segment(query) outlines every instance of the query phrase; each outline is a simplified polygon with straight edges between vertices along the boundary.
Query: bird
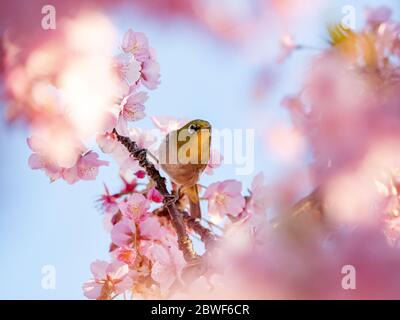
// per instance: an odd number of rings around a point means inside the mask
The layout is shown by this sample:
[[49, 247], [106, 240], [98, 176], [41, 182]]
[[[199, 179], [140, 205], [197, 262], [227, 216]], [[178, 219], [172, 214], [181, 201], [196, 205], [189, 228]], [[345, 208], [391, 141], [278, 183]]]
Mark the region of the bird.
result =
[[178, 199], [182, 195], [186, 195], [188, 199], [190, 207], [190, 216], [196, 219], [201, 218], [201, 212], [199, 200], [199, 195], [198, 182], [201, 175], [207, 166], [210, 158], [211, 138], [211, 125], [208, 121], [197, 119], [189, 122], [177, 130], [168, 133], [158, 149], [159, 164], [164, 172], [168, 175], [172, 182], [176, 184], [178, 188]]

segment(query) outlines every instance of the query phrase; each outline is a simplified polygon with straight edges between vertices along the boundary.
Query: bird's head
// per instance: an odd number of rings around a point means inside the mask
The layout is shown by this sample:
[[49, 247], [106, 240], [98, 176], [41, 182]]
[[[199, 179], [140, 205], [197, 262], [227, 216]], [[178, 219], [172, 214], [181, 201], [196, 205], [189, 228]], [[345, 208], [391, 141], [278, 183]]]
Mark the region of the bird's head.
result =
[[205, 130], [211, 131], [211, 124], [207, 121], [199, 119], [197, 119], [191, 121], [178, 130], [179, 132], [182, 130], [188, 131], [186, 132], [190, 135], [191, 135], [197, 132]]
[[197, 119], [198, 120], [193, 120], [186, 124], [175, 132], [173, 142], [177, 147], [178, 152], [179, 163], [183, 162], [182, 158], [192, 157], [196, 160], [191, 159], [192, 163], [195, 161], [195, 163], [205, 164], [208, 163], [210, 155], [211, 137], [211, 125], [208, 121]]

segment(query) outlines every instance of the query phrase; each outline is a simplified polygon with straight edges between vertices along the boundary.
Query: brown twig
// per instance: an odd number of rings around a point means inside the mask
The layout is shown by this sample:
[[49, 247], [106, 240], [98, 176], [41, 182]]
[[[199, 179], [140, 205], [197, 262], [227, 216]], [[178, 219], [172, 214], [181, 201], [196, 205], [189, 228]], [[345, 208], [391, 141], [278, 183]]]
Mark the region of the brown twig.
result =
[[169, 214], [173, 226], [178, 236], [178, 244], [180, 249], [183, 253], [186, 261], [191, 261], [198, 258], [196, 252], [194, 251], [192, 243], [186, 231], [186, 227], [184, 221], [183, 213], [178, 210], [174, 200], [175, 196], [169, 192], [166, 186], [166, 179], [160, 175], [159, 171], [155, 167], [147, 158], [147, 150], [139, 147], [136, 142], [127, 137], [120, 135], [114, 128], [113, 132], [116, 136], [119, 142], [124, 145], [134, 159], [138, 161], [140, 166], [145, 170], [147, 174], [155, 183], [155, 187], [164, 198], [164, 204]]
[[[183, 217], [187, 227], [194, 231], [200, 238], [200, 239], [204, 244], [207, 249], [211, 249], [215, 244], [218, 238], [211, 230], [201, 224], [199, 220], [194, 218], [186, 211], [182, 211]], [[161, 207], [154, 210], [153, 213], [160, 217], [168, 217], [169, 215], [165, 208]]]
[[199, 220], [192, 217], [191, 217], [189, 213], [185, 212], [184, 213], [184, 219], [188, 227], [192, 229], [193, 231], [199, 235], [206, 248], [206, 249], [210, 249], [215, 245], [217, 238], [213, 233], [212, 231], [202, 225], [201, 224]]

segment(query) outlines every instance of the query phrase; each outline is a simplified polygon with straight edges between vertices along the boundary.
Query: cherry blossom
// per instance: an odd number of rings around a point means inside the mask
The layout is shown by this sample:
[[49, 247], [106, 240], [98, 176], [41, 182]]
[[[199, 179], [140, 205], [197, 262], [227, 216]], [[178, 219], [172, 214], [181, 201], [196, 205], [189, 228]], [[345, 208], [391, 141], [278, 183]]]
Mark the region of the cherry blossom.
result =
[[136, 93], [131, 93], [129, 96], [125, 97], [122, 103], [122, 115], [125, 120], [130, 121], [137, 121], [142, 119], [145, 117], [144, 108], [145, 110], [144, 103], [148, 98], [147, 93], [145, 92], [138, 92]]
[[155, 147], [155, 144], [157, 140], [155, 136], [153, 135], [151, 131], [147, 130], [142, 130], [138, 128], [132, 128], [129, 132], [129, 136], [137, 143], [140, 148], [145, 148], [151, 150]]
[[246, 211], [252, 214], [265, 214], [267, 209], [270, 202], [270, 188], [264, 184], [264, 175], [261, 171], [259, 174], [255, 176], [253, 180], [251, 185], [250, 192], [251, 196], [246, 206]]
[[118, 76], [124, 81], [127, 87], [121, 87], [128, 93], [130, 88], [135, 85], [140, 78], [141, 74], [141, 69], [142, 69], [141, 65], [139, 61], [135, 60], [134, 56], [130, 53], [122, 53], [114, 58], [114, 67]]
[[113, 251], [113, 255], [115, 258], [115, 259], [128, 265], [133, 265], [135, 262], [137, 255], [137, 250], [127, 246], [122, 246], [124, 247], [120, 247]]
[[38, 159], [40, 158], [42, 162], [48, 163], [54, 166], [61, 167], [71, 167], [75, 165], [81, 154], [87, 150], [82, 143], [72, 131], [70, 125], [61, 119], [51, 119], [52, 123], [49, 125], [42, 124], [34, 128], [34, 134], [26, 140], [29, 147], [34, 153], [39, 154], [34, 158]]
[[[97, 176], [99, 167], [108, 165], [107, 161], [98, 160], [98, 155], [94, 152], [90, 151], [82, 155], [78, 156], [75, 165], [69, 168], [61, 167], [50, 161], [45, 159], [43, 156], [38, 153], [33, 153], [30, 157], [28, 161], [31, 169], [43, 169], [50, 179], [52, 181], [62, 178], [71, 184], [75, 183], [79, 180], [95, 180]], [[36, 149], [30, 141], [29, 145]]]
[[158, 240], [162, 239], [164, 235], [164, 231], [161, 227], [159, 220], [155, 217], [147, 216], [142, 216], [140, 220], [139, 227], [140, 225], [140, 234], [141, 238], [151, 239], [154, 240], [158, 239]]
[[119, 209], [118, 207], [117, 198], [113, 195], [111, 195], [106, 185], [105, 186], [105, 194], [102, 195], [100, 200], [103, 209], [106, 214], [110, 214], [113, 215], [117, 213]]
[[109, 132], [101, 135], [98, 135], [96, 141], [100, 148], [104, 153], [112, 153], [115, 149], [119, 147], [120, 149], [120, 145], [118, 142], [114, 133]]
[[139, 79], [144, 86], [150, 90], [156, 89], [160, 82], [160, 67], [156, 60], [155, 53], [149, 46], [147, 37], [142, 33], [134, 32], [133, 30], [129, 29], [127, 33], [125, 34], [121, 48], [122, 48], [123, 52], [115, 58], [115, 68], [121, 79], [125, 80], [129, 87], [129, 93], [137, 87]]
[[163, 200], [163, 196], [159, 193], [155, 187], [152, 187], [147, 193], [147, 199], [156, 203], [161, 203]]
[[141, 76], [141, 81], [145, 87], [146, 87], [150, 90], [153, 90], [157, 88], [160, 83], [160, 69], [159, 65], [155, 60], [151, 59], [150, 59], [148, 60], [147, 60], [142, 63]]
[[373, 8], [367, 7], [365, 10], [365, 14], [367, 22], [367, 24], [372, 25], [370, 26], [375, 26], [385, 22], [389, 20], [392, 14], [392, 10], [389, 8], [385, 6], [382, 6]]
[[217, 182], [210, 185], [207, 189], [204, 195], [204, 198], [208, 199], [208, 213], [211, 215], [218, 215], [222, 217], [226, 215], [237, 216], [242, 212], [245, 205], [245, 200], [241, 193], [242, 187], [241, 182], [234, 180], [226, 180], [222, 182]]
[[108, 162], [106, 161], [98, 160], [98, 156], [96, 152], [89, 151], [89, 152], [81, 156], [74, 167], [63, 169], [62, 176], [68, 183], [72, 184], [79, 180], [95, 180], [98, 174], [98, 168], [101, 166], [107, 166]]
[[129, 289], [132, 284], [131, 279], [127, 275], [129, 271], [128, 265], [123, 263], [118, 262], [108, 263], [104, 261], [97, 260], [91, 264], [91, 271], [94, 279], [88, 281], [83, 284], [83, 290], [86, 297], [90, 299], [111, 299], [113, 294], [119, 294]]
[[181, 251], [176, 247], [173, 246], [168, 249], [163, 246], [158, 244], [153, 244], [150, 249], [150, 254], [151, 258], [154, 263], [152, 268], [151, 277], [160, 284], [161, 290], [165, 294], [175, 281], [182, 281], [181, 278], [182, 272], [186, 264]]
[[146, 215], [150, 207], [150, 203], [142, 194], [136, 193], [134, 193], [128, 197], [126, 201], [119, 203], [119, 207], [123, 215], [131, 219], [140, 219], [141, 216]]
[[188, 122], [187, 119], [176, 119], [172, 117], [166, 116], [152, 116], [151, 119], [156, 127], [159, 129], [162, 135], [166, 135], [170, 132], [178, 129]]
[[113, 243], [118, 246], [122, 247], [134, 244], [135, 246], [136, 236], [136, 227], [135, 222], [128, 218], [124, 217], [116, 224], [115, 224], [111, 231], [111, 238]]
[[135, 32], [130, 28], [125, 34], [122, 42], [121, 49], [126, 53], [132, 53], [137, 61], [143, 62], [149, 59], [150, 56], [148, 40], [144, 33]]

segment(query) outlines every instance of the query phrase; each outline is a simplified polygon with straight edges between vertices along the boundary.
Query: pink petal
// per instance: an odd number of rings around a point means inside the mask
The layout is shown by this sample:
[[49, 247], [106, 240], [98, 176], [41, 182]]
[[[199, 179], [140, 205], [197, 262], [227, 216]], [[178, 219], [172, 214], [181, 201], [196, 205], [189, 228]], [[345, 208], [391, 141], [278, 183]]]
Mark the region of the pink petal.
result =
[[105, 261], [99, 260], [95, 260], [97, 261], [92, 262], [90, 266], [91, 271], [95, 279], [101, 280], [106, 278], [106, 271], [109, 265], [109, 263]]
[[175, 281], [176, 280], [176, 276], [172, 269], [167, 265], [163, 265], [158, 261], [156, 261], [153, 266], [152, 268], [151, 275], [154, 281], [158, 282], [160, 285], [161, 291], [164, 293], [168, 290]]
[[221, 215], [220, 216], [224, 215], [222, 213], [220, 214], [220, 213], [222, 210], [220, 206], [214, 201], [209, 201], [208, 206], [208, 214], [211, 216], [216, 216]]
[[98, 135], [96, 141], [100, 148], [104, 153], [112, 153], [119, 144], [119, 143], [113, 134], [104, 134], [102, 135]]
[[207, 187], [204, 197], [209, 199], [210, 198], [215, 195], [220, 185], [220, 183], [219, 182], [213, 183]]
[[251, 190], [252, 192], [259, 188], [260, 187], [262, 187], [264, 183], [264, 176], [263, 172], [258, 173], [253, 179], [251, 186]]
[[42, 159], [39, 154], [35, 153], [31, 154], [28, 160], [29, 167], [34, 170], [38, 169], [42, 169], [44, 167], [44, 163]]
[[107, 166], [109, 162], [105, 161], [97, 160], [98, 156], [96, 152], [90, 152], [80, 158], [77, 165], [78, 177], [84, 180], [95, 180], [98, 174], [98, 167], [103, 166]]
[[152, 217], [148, 217], [140, 223], [140, 235], [150, 239], [160, 239], [161, 233], [160, 234], [161, 227], [158, 218]]
[[133, 265], [135, 262], [137, 254], [136, 255], [136, 250], [127, 246], [125, 247], [121, 247], [115, 250], [114, 250], [113, 254], [116, 260], [120, 261], [129, 265]]
[[111, 238], [113, 243], [118, 246], [123, 246], [128, 245], [132, 242], [132, 238], [136, 231], [136, 229], [135, 225], [132, 221], [127, 218], [123, 218], [122, 220], [115, 225], [114, 226], [111, 231]]
[[101, 130], [102, 133], [110, 132], [115, 128], [117, 124], [118, 114], [114, 113], [116, 112], [107, 111], [104, 116], [102, 129]]
[[378, 24], [383, 23], [389, 20], [392, 14], [392, 10], [389, 8], [385, 6], [379, 6], [381, 7], [371, 8], [366, 7], [365, 14], [367, 22], [367, 23], [372, 24]]
[[129, 107], [130, 106], [138, 104], [144, 104], [148, 99], [148, 95], [146, 92], [142, 91], [140, 92], [134, 93], [129, 96], [126, 103]]
[[245, 205], [245, 200], [243, 196], [238, 196], [234, 198], [227, 202], [226, 207], [226, 213], [231, 215], [236, 216], [242, 212]]
[[170, 258], [167, 249], [165, 248], [161, 245], [157, 244], [153, 244], [149, 249], [151, 258], [153, 261], [157, 261], [161, 263], [162, 264], [166, 264], [170, 263]]
[[116, 294], [121, 294], [130, 289], [133, 285], [133, 281], [129, 276], [125, 276], [123, 279], [114, 286]]
[[121, 46], [123, 50], [123, 51], [128, 52], [132, 50], [135, 43], [134, 42], [134, 33], [132, 29], [129, 29], [125, 34], [123, 38], [123, 40]]
[[233, 196], [240, 194], [241, 194], [242, 187], [242, 183], [238, 181], [234, 180], [224, 180], [226, 181], [222, 182], [222, 189], [225, 194]]
[[91, 280], [86, 282], [85, 282], [82, 287], [84, 294], [88, 299], [97, 299], [100, 297], [103, 285], [95, 282], [96, 281]]
[[76, 166], [74, 166], [74, 167], [66, 169], [65, 168], [62, 172], [62, 178], [70, 184], [72, 184], [78, 181], [79, 180], [78, 171]]
[[141, 72], [142, 76], [142, 80], [141, 80], [144, 86], [145, 86], [150, 90], [156, 89], [160, 82], [159, 77], [160, 79], [160, 69], [159, 65], [156, 61], [152, 60], [148, 60], [144, 62], [143, 63]]
[[163, 200], [163, 196], [159, 193], [155, 187], [154, 187], [150, 189], [147, 194], [147, 199], [156, 203], [161, 203]]
[[126, 276], [129, 272], [129, 266], [126, 264], [119, 261], [117, 261], [110, 264], [107, 269], [107, 275], [113, 279], [113, 280], [117, 280], [121, 279]]

